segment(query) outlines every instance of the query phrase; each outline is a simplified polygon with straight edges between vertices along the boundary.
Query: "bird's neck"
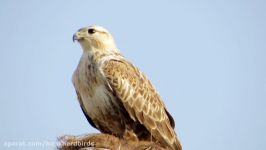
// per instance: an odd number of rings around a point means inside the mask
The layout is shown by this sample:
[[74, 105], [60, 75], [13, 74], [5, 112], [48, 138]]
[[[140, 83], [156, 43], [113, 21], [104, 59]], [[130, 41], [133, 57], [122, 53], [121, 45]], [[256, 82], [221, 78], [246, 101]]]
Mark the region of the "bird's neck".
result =
[[90, 63], [96, 65], [100, 65], [104, 63], [106, 61], [112, 59], [119, 60], [124, 59], [124, 58], [120, 52], [118, 51], [120, 50], [101, 50], [93, 48], [89, 49], [83, 50], [83, 55], [82, 57], [87, 59], [89, 62]]

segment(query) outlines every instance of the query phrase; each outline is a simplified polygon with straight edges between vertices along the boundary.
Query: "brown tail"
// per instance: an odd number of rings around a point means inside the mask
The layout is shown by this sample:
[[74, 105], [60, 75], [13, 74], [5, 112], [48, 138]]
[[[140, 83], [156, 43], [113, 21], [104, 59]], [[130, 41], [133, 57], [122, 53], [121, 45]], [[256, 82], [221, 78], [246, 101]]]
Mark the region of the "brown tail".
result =
[[176, 141], [172, 144], [172, 148], [175, 150], [182, 150], [182, 147], [180, 142], [177, 138]]
[[153, 137], [159, 141], [160, 141], [161, 144], [166, 145], [172, 149], [175, 150], [182, 150], [182, 147], [180, 141], [178, 139], [174, 130], [171, 126], [169, 122], [159, 122], [157, 123], [157, 127], [156, 129], [152, 131], [153, 135]]

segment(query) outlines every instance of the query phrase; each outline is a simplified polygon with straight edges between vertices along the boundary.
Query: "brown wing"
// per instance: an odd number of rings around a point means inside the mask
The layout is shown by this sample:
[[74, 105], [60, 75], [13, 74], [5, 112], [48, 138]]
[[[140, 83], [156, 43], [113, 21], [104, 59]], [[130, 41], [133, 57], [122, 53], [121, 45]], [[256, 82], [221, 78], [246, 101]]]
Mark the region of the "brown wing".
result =
[[109, 84], [113, 90], [115, 95], [121, 100], [125, 108], [129, 114], [132, 119], [139, 122], [145, 126], [149, 131], [153, 137], [161, 143], [166, 144], [171, 147], [177, 150], [181, 150], [182, 149], [174, 131], [174, 120], [166, 110], [164, 105], [160, 97], [150, 82], [145, 76], [144, 74], [140, 72], [138, 68], [134, 67], [133, 65], [126, 61], [110, 60], [105, 63], [102, 68], [103, 73], [107, 79]]

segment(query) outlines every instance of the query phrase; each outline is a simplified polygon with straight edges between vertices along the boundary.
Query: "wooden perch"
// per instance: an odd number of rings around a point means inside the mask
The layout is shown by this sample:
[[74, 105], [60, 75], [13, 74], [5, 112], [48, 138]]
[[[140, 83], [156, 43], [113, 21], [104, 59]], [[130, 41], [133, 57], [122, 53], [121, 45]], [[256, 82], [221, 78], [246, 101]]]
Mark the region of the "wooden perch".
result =
[[66, 136], [59, 137], [58, 141], [60, 142], [60, 146], [58, 146], [58, 150], [169, 150], [171, 149], [161, 147], [159, 144], [151, 141], [126, 141], [128, 140], [118, 138], [112, 135], [98, 133], [100, 134], [92, 134], [80, 136], [64, 135]]

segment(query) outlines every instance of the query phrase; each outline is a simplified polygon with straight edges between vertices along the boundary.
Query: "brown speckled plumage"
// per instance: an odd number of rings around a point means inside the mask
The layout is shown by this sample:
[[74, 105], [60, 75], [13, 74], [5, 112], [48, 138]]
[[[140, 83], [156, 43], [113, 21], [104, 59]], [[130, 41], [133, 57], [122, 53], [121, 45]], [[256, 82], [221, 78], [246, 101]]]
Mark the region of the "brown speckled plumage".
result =
[[[135, 134], [139, 140], [154, 140], [164, 145], [176, 150], [182, 150], [181, 145], [175, 134], [174, 127], [174, 121], [170, 114], [168, 113], [162, 100], [151, 83], [147, 78], [140, 70], [125, 59], [118, 51], [111, 35], [108, 31], [101, 27], [97, 26], [93, 26], [81, 29], [74, 36], [74, 40], [78, 40], [83, 49], [83, 54], [76, 70], [73, 75], [73, 83], [75, 87], [81, 107], [91, 124], [102, 132], [114, 135], [121, 138], [125, 136], [125, 132]], [[96, 32], [91, 34], [86, 31], [93, 28]]]

